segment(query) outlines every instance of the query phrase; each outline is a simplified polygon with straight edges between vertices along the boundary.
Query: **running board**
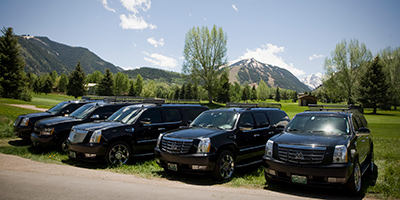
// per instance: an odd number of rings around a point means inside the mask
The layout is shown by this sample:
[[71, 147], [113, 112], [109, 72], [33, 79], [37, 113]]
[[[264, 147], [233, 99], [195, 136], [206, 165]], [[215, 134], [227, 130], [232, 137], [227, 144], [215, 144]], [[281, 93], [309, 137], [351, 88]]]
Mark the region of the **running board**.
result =
[[140, 157], [147, 156], [154, 155], [154, 153], [145, 153], [143, 154], [134, 154], [133, 157]]
[[249, 163], [238, 165], [235, 166], [238, 167], [241, 168], [239, 167], [244, 167], [252, 165], [257, 164], [262, 162], [262, 160], [257, 160], [259, 161], [254, 161]]

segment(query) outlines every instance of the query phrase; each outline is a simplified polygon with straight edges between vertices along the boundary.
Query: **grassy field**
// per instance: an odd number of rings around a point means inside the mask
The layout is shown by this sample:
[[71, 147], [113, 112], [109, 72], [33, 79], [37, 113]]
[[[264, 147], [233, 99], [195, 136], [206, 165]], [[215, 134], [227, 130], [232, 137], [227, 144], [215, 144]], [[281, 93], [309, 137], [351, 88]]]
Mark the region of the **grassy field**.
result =
[[[221, 184], [232, 187], [265, 188], [266, 185], [262, 166], [254, 166], [247, 168], [237, 170], [234, 177], [231, 181], [224, 183], [215, 183], [212, 179], [207, 176], [197, 176], [182, 174], [166, 173], [157, 165], [152, 157], [137, 159], [131, 164], [122, 166], [108, 167], [101, 163], [80, 163], [69, 160], [67, 156], [55, 150], [38, 151], [29, 144], [25, 144], [18, 138], [13, 135], [12, 123], [18, 115], [37, 111], [13, 107], [6, 105], [10, 103], [15, 104], [29, 104], [44, 108], [49, 108], [61, 101], [73, 99], [65, 95], [47, 94], [49, 95], [34, 95], [32, 102], [27, 102], [0, 98], [0, 153], [11, 154], [38, 161], [50, 163], [65, 164], [73, 165], [86, 168], [112, 171], [117, 173], [134, 174], [148, 178], [153, 178], [158, 177], [180, 181], [192, 184], [200, 185]], [[364, 188], [367, 197], [383, 199], [396, 199], [400, 198], [400, 153], [400, 115], [400, 111], [378, 111], [379, 114], [375, 115], [369, 114], [371, 110], [366, 110], [365, 115], [369, 123], [369, 126], [373, 134], [374, 143], [375, 161], [378, 172], [378, 177], [374, 180], [367, 180]], [[303, 111], [308, 108], [297, 106], [297, 103], [293, 103], [289, 102], [282, 102], [282, 109], [292, 118], [295, 114]], [[279, 185], [266, 187], [270, 189], [289, 193], [293, 193], [290, 188], [296, 188], [285, 185], [282, 187], [290, 189], [279, 189]], [[220, 104], [212, 104], [210, 108], [220, 107]], [[315, 191], [311, 190], [311, 194]]]

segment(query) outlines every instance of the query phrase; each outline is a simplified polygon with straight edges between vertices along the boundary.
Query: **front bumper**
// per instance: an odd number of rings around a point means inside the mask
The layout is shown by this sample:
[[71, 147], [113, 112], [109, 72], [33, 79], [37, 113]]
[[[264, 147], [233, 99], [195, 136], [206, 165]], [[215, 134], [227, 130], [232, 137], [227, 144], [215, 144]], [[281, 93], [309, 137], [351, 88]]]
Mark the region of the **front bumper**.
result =
[[17, 125], [19, 126], [14, 126], [14, 131], [16, 135], [20, 138], [26, 139], [30, 139], [31, 138], [31, 134], [33, 131], [33, 127], [29, 126], [23, 126]]
[[47, 135], [43, 136], [41, 135], [37, 135], [34, 133], [32, 133], [31, 136], [32, 144], [35, 146], [52, 146], [57, 144], [56, 139], [57, 138], [53, 135]]
[[301, 176], [306, 178], [306, 184], [311, 185], [324, 186], [328, 186], [326, 187], [341, 185], [347, 182], [348, 179], [352, 173], [353, 169], [353, 163], [322, 164], [312, 165], [302, 165], [291, 163], [285, 162], [269, 157], [264, 156], [262, 164], [265, 169], [265, 174], [269, 179], [287, 182], [293, 182], [293, 176]]
[[91, 143], [86, 143], [72, 144], [69, 139], [68, 141], [67, 139], [68, 153], [69, 157], [74, 159], [85, 160], [96, 160], [104, 158], [106, 154], [107, 148], [108, 147], [104, 144], [100, 143], [89, 144]]
[[215, 167], [216, 163], [217, 157], [215, 153], [201, 154], [195, 154], [179, 155], [162, 152], [157, 146], [154, 151], [155, 156], [157, 164], [167, 170], [169, 164], [175, 164], [177, 167], [177, 171], [187, 172], [192, 173], [205, 173], [213, 171]]

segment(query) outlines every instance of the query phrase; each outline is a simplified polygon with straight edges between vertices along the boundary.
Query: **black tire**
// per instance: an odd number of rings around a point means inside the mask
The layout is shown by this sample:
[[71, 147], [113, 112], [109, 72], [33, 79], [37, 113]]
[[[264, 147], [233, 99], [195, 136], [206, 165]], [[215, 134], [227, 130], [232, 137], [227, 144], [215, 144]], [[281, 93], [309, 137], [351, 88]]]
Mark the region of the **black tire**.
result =
[[130, 160], [131, 153], [131, 149], [129, 145], [126, 143], [122, 141], [118, 141], [110, 145], [105, 156], [105, 161], [106, 159], [107, 164], [113, 165], [120, 164], [118, 165], [123, 165], [129, 162]]
[[358, 161], [356, 160], [354, 163], [353, 171], [350, 178], [348, 179], [347, 184], [347, 188], [351, 194], [355, 195], [359, 195], [361, 191], [362, 177], [360, 165]]
[[66, 134], [68, 135], [64, 135], [60, 137], [58, 143], [57, 142], [57, 147], [59, 150], [60, 151], [63, 153], [68, 153], [68, 148], [67, 144], [68, 136], [70, 135]]
[[233, 175], [235, 167], [235, 159], [234, 155], [231, 151], [225, 150], [221, 152], [217, 160], [217, 162], [214, 171], [214, 178], [221, 181], [231, 179]]

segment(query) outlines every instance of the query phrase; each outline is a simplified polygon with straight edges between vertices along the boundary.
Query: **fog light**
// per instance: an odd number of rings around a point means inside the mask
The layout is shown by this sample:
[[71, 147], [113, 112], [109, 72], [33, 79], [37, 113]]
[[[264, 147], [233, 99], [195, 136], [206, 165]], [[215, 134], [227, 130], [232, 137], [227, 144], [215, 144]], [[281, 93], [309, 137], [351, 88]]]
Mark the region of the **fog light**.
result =
[[328, 182], [331, 183], [344, 183], [346, 181], [345, 178], [338, 178], [332, 177], [328, 177]]
[[85, 153], [85, 157], [89, 158], [93, 158], [96, 157], [96, 154]]
[[192, 165], [192, 169], [195, 170], [205, 170], [207, 166], [201, 165]]
[[269, 169], [265, 169], [266, 173], [276, 176], [276, 171], [274, 170]]

